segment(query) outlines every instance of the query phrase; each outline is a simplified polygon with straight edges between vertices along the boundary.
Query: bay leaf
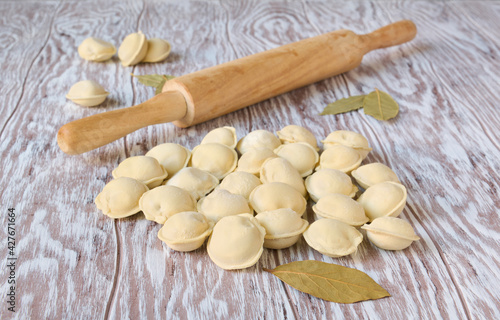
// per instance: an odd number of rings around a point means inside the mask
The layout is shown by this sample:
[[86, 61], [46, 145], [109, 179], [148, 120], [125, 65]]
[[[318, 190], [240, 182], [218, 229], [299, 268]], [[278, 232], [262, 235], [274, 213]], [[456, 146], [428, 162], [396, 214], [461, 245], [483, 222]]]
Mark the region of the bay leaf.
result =
[[359, 109], [359, 108], [363, 107], [363, 102], [366, 95], [359, 95], [357, 96], [352, 96], [347, 98], [343, 98], [327, 105], [324, 110], [319, 115], [331, 115], [343, 113]]
[[376, 90], [366, 95], [363, 104], [365, 114], [369, 115], [379, 120], [388, 120], [395, 117], [399, 113], [399, 108], [398, 104], [390, 95], [385, 92], [375, 89]]
[[154, 87], [156, 90], [155, 94], [157, 94], [161, 93], [161, 91], [165, 82], [176, 77], [169, 75], [149, 74], [151, 75], [135, 75], [131, 73], [132, 76], [137, 78], [139, 82], [147, 86]]
[[352, 303], [367, 300], [378, 299], [389, 296], [390, 294], [365, 273], [355, 269], [314, 260], [308, 260], [304, 261], [298, 261], [279, 266], [272, 270], [264, 268], [264, 271], [270, 272], [286, 283], [298, 290], [309, 294], [324, 300], [340, 303]]

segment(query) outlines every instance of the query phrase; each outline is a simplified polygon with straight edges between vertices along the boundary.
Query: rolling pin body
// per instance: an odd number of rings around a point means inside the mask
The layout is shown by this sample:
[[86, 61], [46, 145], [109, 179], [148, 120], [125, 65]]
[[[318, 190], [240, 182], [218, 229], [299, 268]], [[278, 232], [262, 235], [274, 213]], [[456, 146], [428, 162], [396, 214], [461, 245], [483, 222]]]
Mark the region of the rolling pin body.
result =
[[70, 154], [79, 154], [99, 147], [147, 125], [173, 121], [178, 127], [186, 127], [214, 118], [287, 92], [350, 70], [358, 66], [366, 53], [372, 50], [404, 43], [414, 38], [416, 34], [416, 28], [412, 21], [402, 20], [379, 29], [369, 34], [359, 35], [347, 30], [339, 30], [296, 42], [172, 79], [166, 82], [160, 94], [137, 106], [107, 112], [71, 122], [62, 127], [58, 134], [58, 143], [63, 151]]

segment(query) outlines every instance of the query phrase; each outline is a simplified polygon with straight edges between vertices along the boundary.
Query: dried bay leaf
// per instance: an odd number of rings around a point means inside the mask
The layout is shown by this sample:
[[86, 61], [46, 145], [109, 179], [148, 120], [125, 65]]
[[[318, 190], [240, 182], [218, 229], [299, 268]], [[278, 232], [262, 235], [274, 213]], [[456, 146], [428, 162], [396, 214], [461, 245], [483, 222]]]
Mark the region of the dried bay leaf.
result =
[[395, 117], [399, 113], [399, 108], [398, 104], [390, 95], [385, 92], [376, 89], [367, 95], [364, 100], [363, 105], [364, 110], [365, 114], [372, 116], [379, 120], [388, 120]]
[[328, 301], [339, 303], [352, 303], [366, 300], [379, 299], [391, 295], [366, 274], [358, 270], [342, 266], [314, 260], [308, 260], [306, 261], [298, 261], [279, 266], [272, 270], [264, 268], [264, 271], [270, 272], [286, 283], [298, 290]]
[[131, 74], [132, 76], [137, 78], [139, 82], [147, 86], [153, 87], [157, 89], [156, 90], [155, 94], [157, 94], [161, 93], [161, 91], [165, 82], [176, 77], [169, 75], [150, 74], [152, 75], [137, 75]]
[[366, 95], [359, 95], [357, 96], [353, 96], [346, 98], [341, 99], [327, 105], [324, 110], [319, 115], [331, 115], [343, 113], [359, 109], [359, 108], [363, 107], [363, 102]]

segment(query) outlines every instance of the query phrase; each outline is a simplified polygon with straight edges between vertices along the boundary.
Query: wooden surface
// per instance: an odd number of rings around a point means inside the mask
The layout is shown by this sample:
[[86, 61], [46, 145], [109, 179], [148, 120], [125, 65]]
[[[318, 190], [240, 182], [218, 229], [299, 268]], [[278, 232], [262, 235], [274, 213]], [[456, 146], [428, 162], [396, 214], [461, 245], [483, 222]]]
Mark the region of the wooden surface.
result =
[[[500, 319], [500, 242], [499, 195], [500, 119], [498, 112], [500, 73], [500, 2], [490, 1], [246, 1], [106, 1], [46, 1], [0, 1], [0, 153], [1, 157], [0, 202], [2, 206], [0, 287], [3, 298], [8, 292], [7, 208], [16, 208], [16, 314], [9, 312], [5, 297], [0, 304], [0, 319], [161, 319], [166, 318], [219, 319]], [[401, 217], [411, 223], [422, 240], [399, 252], [381, 251], [365, 240], [355, 255], [334, 259], [322, 255], [308, 247], [304, 240], [287, 250], [266, 250], [256, 266], [240, 271], [225, 271], [212, 264], [204, 248], [191, 253], [173, 252], [156, 237], [160, 225], [145, 219], [142, 213], [122, 220], [110, 220], [95, 208], [94, 199], [111, 177], [111, 172], [125, 157], [143, 154], [161, 142], [176, 142], [193, 149], [213, 127], [234, 125], [240, 138], [255, 128], [276, 131], [291, 123], [311, 128], [319, 140], [335, 129], [354, 130], [366, 136], [374, 150], [364, 162], [381, 162], [393, 168], [408, 189], [409, 199]], [[415, 21], [419, 35], [410, 43], [369, 53], [357, 69], [193, 127], [181, 129], [167, 123], [146, 128], [97, 150], [78, 156], [66, 156], [56, 145], [56, 131], [66, 122], [96, 113], [133, 105], [152, 97], [155, 92], [130, 77], [130, 73], [180, 75], [343, 27], [362, 34], [403, 18]], [[347, 305], [326, 302], [294, 290], [262, 270], [293, 261], [315, 259], [362, 270], [389, 291], [392, 297]], [[123, 68], [117, 59], [104, 63], [90, 63], [78, 58], [77, 47], [85, 37], [96, 36], [117, 44], [128, 34], [139, 30], [151, 37], [161, 37], [172, 42], [172, 52], [166, 62]], [[318, 116], [329, 101], [369, 92], [375, 87], [391, 94], [401, 104], [399, 117], [387, 122], [378, 121], [359, 111], [337, 116]], [[64, 98], [72, 83], [89, 78], [101, 83], [111, 94], [102, 107], [80, 108]]]

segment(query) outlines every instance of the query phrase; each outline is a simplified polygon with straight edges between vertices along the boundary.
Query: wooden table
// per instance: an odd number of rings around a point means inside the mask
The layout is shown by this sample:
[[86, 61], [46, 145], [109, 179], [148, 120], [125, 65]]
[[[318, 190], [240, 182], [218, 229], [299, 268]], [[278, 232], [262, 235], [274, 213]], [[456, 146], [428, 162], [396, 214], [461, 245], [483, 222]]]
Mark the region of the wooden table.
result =
[[[1, 232], [1, 290], [0, 319], [167, 319], [500, 319], [500, 221], [499, 217], [500, 97], [500, 1], [247, 1], [105, 1], [47, 1], [0, 1], [0, 74]], [[103, 215], [92, 201], [111, 178], [111, 170], [128, 156], [141, 155], [160, 143], [175, 142], [193, 149], [207, 132], [219, 126], [235, 126], [239, 138], [256, 129], [275, 131], [290, 123], [308, 127], [320, 140], [332, 131], [342, 129], [356, 131], [367, 137], [373, 150], [364, 163], [381, 162], [393, 168], [410, 194], [401, 218], [411, 222], [421, 239], [404, 251], [381, 251], [365, 240], [354, 255], [335, 259], [324, 256], [308, 247], [304, 240], [286, 250], [265, 250], [256, 266], [238, 271], [224, 271], [213, 264], [203, 248], [189, 254], [172, 251], [156, 237], [160, 225], [145, 219], [143, 214], [115, 221]], [[343, 27], [362, 34], [401, 19], [412, 19], [418, 27], [418, 36], [408, 44], [369, 53], [357, 69], [185, 130], [169, 124], [150, 126], [99, 149], [79, 156], [68, 156], [59, 150], [55, 137], [60, 126], [78, 118], [139, 103], [155, 95], [153, 90], [138, 83], [129, 73], [180, 75]], [[390, 292], [392, 297], [347, 305], [325, 302], [287, 286], [261, 268], [273, 268], [286, 262], [311, 259], [353, 267], [366, 273]], [[173, 51], [166, 62], [123, 68], [116, 57], [105, 63], [86, 62], [77, 55], [77, 47], [85, 37], [96, 36], [118, 45], [126, 35], [141, 29], [148, 37], [160, 37], [171, 41]], [[391, 121], [378, 121], [360, 111], [334, 116], [318, 116], [328, 103], [347, 96], [367, 93], [376, 88], [386, 91], [400, 103], [400, 114]], [[95, 79], [111, 93], [105, 103], [95, 108], [82, 108], [64, 98], [71, 85], [82, 79]], [[15, 256], [15, 314], [8, 311], [10, 258]], [[12, 257], [8, 249], [8, 208], [15, 208], [15, 246]], [[312, 219], [311, 201], [307, 214]]]

